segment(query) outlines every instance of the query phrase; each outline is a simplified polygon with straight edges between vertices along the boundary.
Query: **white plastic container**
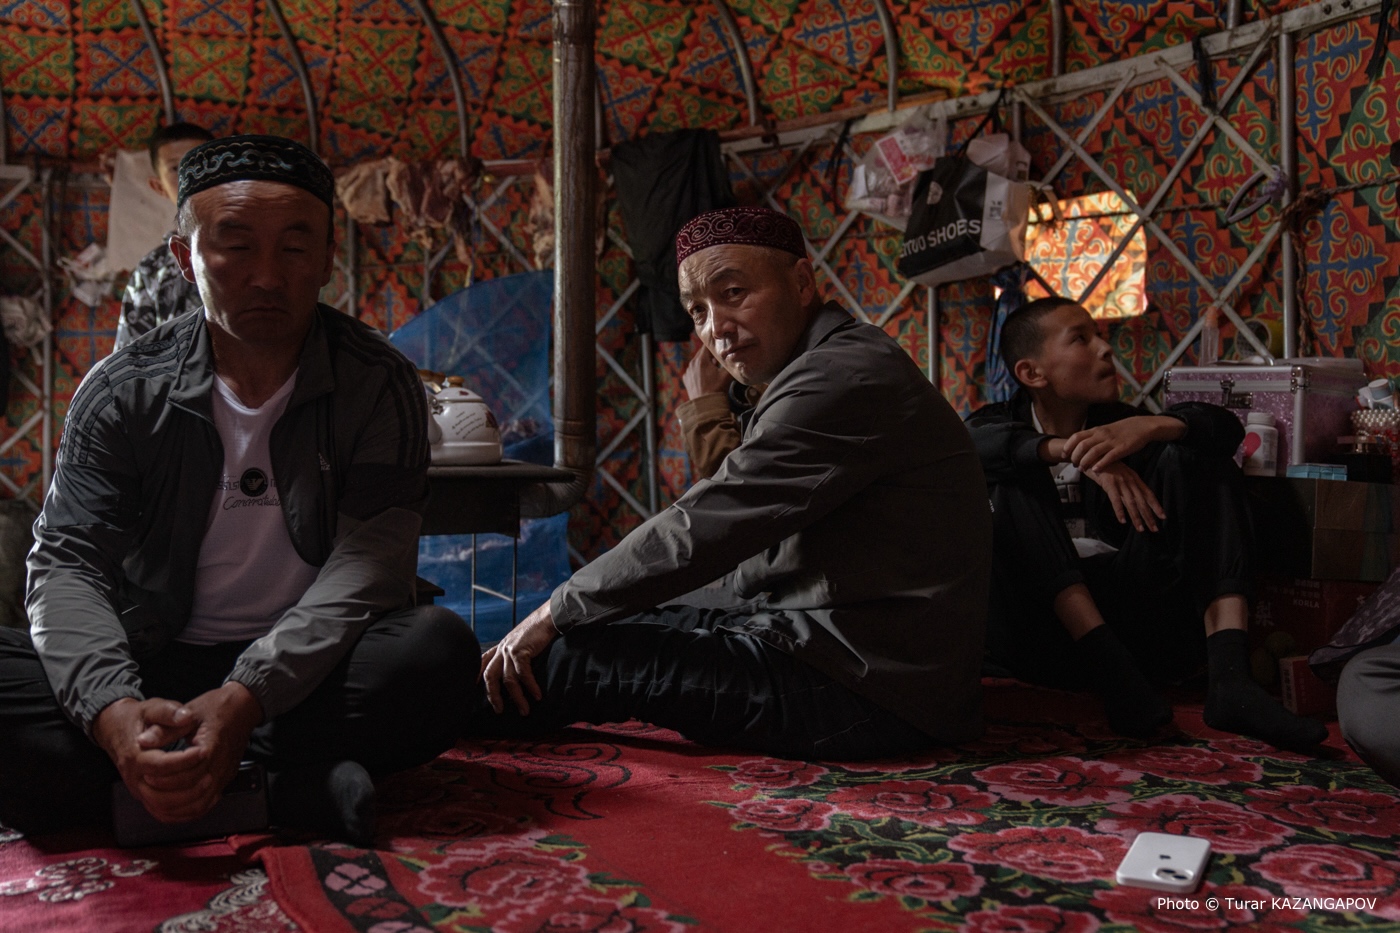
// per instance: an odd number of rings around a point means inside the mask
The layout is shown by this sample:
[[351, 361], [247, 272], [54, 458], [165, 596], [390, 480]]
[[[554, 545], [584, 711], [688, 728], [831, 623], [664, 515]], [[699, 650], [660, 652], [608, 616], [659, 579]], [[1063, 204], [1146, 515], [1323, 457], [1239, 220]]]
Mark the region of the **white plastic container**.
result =
[[1246, 432], [1243, 445], [1243, 471], [1246, 475], [1261, 476], [1276, 476], [1278, 472], [1278, 433], [1273, 415], [1265, 412], [1252, 412], [1247, 415]]

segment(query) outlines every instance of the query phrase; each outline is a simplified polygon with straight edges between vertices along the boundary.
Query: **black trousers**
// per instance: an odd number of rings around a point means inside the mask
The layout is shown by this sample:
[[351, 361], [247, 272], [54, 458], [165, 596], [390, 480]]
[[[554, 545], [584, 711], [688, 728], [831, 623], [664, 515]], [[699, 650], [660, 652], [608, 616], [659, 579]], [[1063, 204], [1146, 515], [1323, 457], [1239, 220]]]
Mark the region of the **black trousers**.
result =
[[[477, 680], [480, 654], [475, 635], [457, 615], [441, 607], [425, 606], [393, 613], [369, 626], [348, 655], [300, 705], [253, 730], [246, 757], [262, 763], [270, 770], [353, 759], [378, 776], [427, 762], [454, 744], [481, 693]], [[108, 756], [69, 721], [58, 706], [27, 631], [0, 629], [0, 823], [33, 833], [110, 820], [110, 787], [120, 777]], [[221, 685], [248, 642], [197, 647], [176, 642], [139, 665], [144, 695], [184, 702]]]
[[930, 746], [933, 740], [892, 713], [781, 650], [748, 633], [729, 630], [725, 626], [748, 618], [747, 613], [676, 605], [663, 607], [606, 625], [577, 627], [557, 638], [535, 662], [533, 670], [545, 696], [522, 718], [506, 698], [504, 713], [496, 714], [485, 705], [470, 728], [478, 735], [530, 737], [577, 722], [619, 722], [634, 718], [675, 730], [701, 744], [745, 748], [787, 758], [849, 760], [906, 754]]
[[1154, 492], [1168, 516], [1154, 533], [1118, 523], [1107, 496], [1091, 479], [1080, 480], [1089, 534], [1118, 547], [1117, 553], [1080, 559], [1065, 527], [1055, 486], [1047, 468], [1029, 468], [1011, 480], [990, 485], [994, 514], [994, 559], [988, 630], [988, 659], [1024, 680], [1067, 688], [1085, 687], [1089, 678], [1067, 632], [1052, 611], [1055, 597], [1073, 584], [1085, 583], [1106, 622], [1129, 649], [1147, 676], [1162, 682], [1180, 681], [1198, 673], [1204, 662], [1203, 612], [1219, 596], [1237, 594], [1249, 598], [1251, 535], [1240, 470], [1230, 459], [1199, 452], [1178, 444], [1152, 444], [1127, 461]]

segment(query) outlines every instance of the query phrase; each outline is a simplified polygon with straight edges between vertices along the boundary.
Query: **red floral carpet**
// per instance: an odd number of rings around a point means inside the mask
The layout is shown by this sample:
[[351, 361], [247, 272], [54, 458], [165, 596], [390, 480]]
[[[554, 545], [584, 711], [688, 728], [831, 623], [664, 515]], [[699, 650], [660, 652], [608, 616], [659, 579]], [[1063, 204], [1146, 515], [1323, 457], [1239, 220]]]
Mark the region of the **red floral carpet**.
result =
[[252, 852], [269, 836], [213, 842], [199, 846], [117, 849], [108, 833], [95, 831], [28, 840], [15, 833], [0, 829], [0, 931], [7, 933], [226, 933], [290, 933], [298, 928], [267, 893], [267, 876], [252, 860]]
[[[1178, 707], [1179, 736], [1150, 746], [1112, 736], [1089, 699], [992, 681], [988, 735], [978, 744], [880, 764], [813, 764], [701, 750], [666, 732], [635, 724], [562, 733], [547, 742], [472, 742], [382, 788], [386, 808], [377, 852], [334, 846], [271, 847], [260, 853], [281, 908], [307, 931], [377, 933], [592, 931], [878, 931], [951, 930], [1089, 933], [1100, 928], [1143, 931], [1400, 929], [1400, 798], [1333, 740], [1328, 758], [1310, 758], [1204, 728], [1197, 707]], [[1114, 886], [1113, 874], [1132, 838], [1146, 830], [1209, 838], [1214, 853], [1195, 907], [1160, 903], [1158, 893]]]
[[[1091, 699], [990, 681], [988, 736], [975, 745], [879, 764], [813, 764], [699, 749], [666, 732], [637, 724], [561, 733], [548, 742], [474, 742], [385, 784], [379, 849], [370, 852], [333, 845], [267, 847], [268, 836], [184, 848], [116, 849], [104, 833], [31, 840], [0, 831], [0, 930], [190, 933], [337, 933], [725, 931], [861, 931], [968, 930], [986, 933], [1083, 933], [1137, 930], [1179, 933], [1224, 930], [1400, 930], [1400, 798], [1333, 740], [1326, 758], [1308, 758], [1203, 728], [1197, 706], [1177, 706], [1178, 736], [1148, 746], [1109, 734]], [[1112, 875], [1133, 836], [1147, 830], [1206, 837], [1214, 848], [1208, 880], [1187, 906], [1160, 902], [1156, 893], [1114, 886]]]

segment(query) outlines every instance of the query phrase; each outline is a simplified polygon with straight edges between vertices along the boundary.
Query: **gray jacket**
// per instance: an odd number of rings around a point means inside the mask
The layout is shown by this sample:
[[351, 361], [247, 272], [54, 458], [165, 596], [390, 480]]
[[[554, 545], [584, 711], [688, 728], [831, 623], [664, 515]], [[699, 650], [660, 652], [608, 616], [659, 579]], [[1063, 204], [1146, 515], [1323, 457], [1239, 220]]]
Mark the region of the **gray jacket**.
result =
[[829, 303], [816, 314], [790, 361], [744, 418], [743, 440], [716, 472], [554, 591], [551, 606], [556, 628], [603, 623], [661, 605], [734, 569], [736, 590], [745, 599], [763, 598], [763, 608], [731, 627], [754, 634], [801, 659], [940, 741], [957, 742], [975, 738], [981, 731], [980, 673], [991, 561], [991, 518], [981, 469], [966, 428], [901, 347], [877, 327], [858, 322], [837, 305]]
[[[53, 481], [35, 528], [36, 543], [30, 554], [27, 603], [33, 640], [57, 700], [68, 716], [89, 733], [97, 713], [120, 697], [142, 698], [137, 662], [159, 651], [180, 633], [190, 617], [200, 545], [223, 466], [223, 448], [212, 417], [213, 361], [204, 315], [196, 312], [168, 322], [94, 366], [79, 387], [68, 410]], [[301, 702], [342, 658], [372, 621], [412, 602], [419, 528], [427, 494], [428, 452], [425, 395], [413, 366], [375, 330], [322, 304], [302, 349], [294, 391], [270, 438], [272, 466], [287, 526], [297, 553], [320, 572], [300, 601], [242, 654], [228, 678], [247, 685], [271, 719]]]

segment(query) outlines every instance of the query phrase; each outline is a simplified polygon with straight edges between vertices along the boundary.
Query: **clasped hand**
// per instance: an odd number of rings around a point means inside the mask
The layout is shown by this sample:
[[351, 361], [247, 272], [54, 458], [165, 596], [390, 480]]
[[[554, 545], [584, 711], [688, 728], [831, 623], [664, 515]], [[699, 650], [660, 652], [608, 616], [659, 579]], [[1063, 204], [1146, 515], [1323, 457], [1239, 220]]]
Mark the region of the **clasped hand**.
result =
[[1161, 430], [1154, 417], [1124, 418], [1115, 422], [1079, 431], [1066, 438], [1064, 444], [1064, 458], [1083, 470], [1102, 469], [1136, 453], [1158, 438]]
[[[233, 681], [183, 704], [167, 699], [120, 699], [101, 711], [93, 727], [94, 740], [110, 755], [128, 789], [155, 819], [169, 823], [195, 820], [211, 810], [236, 773], [252, 731], [262, 719], [261, 705], [246, 687]], [[184, 739], [186, 747], [167, 752], [166, 748]]]

